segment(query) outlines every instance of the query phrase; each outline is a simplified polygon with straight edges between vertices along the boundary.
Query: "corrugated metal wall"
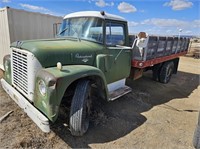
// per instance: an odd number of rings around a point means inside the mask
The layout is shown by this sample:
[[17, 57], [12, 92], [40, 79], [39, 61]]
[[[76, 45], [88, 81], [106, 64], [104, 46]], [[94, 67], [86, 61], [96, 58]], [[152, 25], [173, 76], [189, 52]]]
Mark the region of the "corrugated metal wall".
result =
[[10, 51], [9, 47], [12, 42], [21, 40], [40, 39], [48, 38], [52, 38], [54, 37], [53, 30], [53, 24], [62, 22], [62, 17], [58, 17], [46, 14], [44, 14], [32, 12], [10, 8], [2, 8], [4, 9], [0, 9], [0, 68], [2, 68], [1, 66], [3, 63], [3, 59], [4, 55], [10, 53]]
[[8, 11], [9, 20], [10, 32], [11, 42], [13, 42], [17, 40], [23, 40], [36, 39], [53, 38], [53, 25], [54, 23], [58, 23], [62, 21], [62, 19], [61, 17], [57, 17], [45, 14], [30, 12], [10, 8]]
[[8, 22], [7, 11], [4, 7], [3, 9], [0, 9], [0, 68], [3, 68], [3, 58], [5, 54], [6, 56], [9, 52], [10, 41], [9, 30]]

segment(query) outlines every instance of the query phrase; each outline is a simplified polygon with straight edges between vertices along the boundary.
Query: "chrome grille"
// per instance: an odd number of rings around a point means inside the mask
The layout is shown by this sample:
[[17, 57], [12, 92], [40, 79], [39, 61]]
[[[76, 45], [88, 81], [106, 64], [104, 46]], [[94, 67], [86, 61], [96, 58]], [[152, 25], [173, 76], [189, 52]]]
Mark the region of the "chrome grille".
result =
[[28, 70], [27, 66], [28, 68], [27, 61], [27, 53], [24, 53], [18, 50], [13, 49], [12, 51], [13, 65], [13, 82], [14, 86], [18, 87], [21, 90], [27, 95], [28, 93], [28, 73], [27, 68]]

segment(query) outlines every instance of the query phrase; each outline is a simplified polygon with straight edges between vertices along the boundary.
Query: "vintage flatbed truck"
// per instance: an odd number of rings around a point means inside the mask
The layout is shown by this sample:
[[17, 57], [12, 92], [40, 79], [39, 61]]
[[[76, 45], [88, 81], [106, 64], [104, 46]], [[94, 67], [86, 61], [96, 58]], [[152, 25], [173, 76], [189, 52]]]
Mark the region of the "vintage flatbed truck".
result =
[[[140, 78], [145, 71], [149, 70], [153, 70], [153, 79], [163, 83], [168, 83], [172, 74], [177, 72], [179, 57], [187, 53], [189, 39], [177, 37], [167, 37], [149, 36], [143, 31], [136, 36], [128, 34], [128, 28], [127, 21], [121, 17], [103, 12], [79, 12], [66, 15], [63, 20], [58, 36], [54, 39], [37, 40], [17, 41], [11, 44], [12, 54], [4, 57], [4, 76], [1, 80], [2, 87], [10, 96], [28, 115], [40, 128], [44, 132], [50, 132], [50, 122], [55, 122], [58, 116], [61, 102], [66, 100], [70, 100], [70, 107], [69, 118], [69, 125], [72, 135], [77, 136], [83, 135], [88, 130], [90, 113], [94, 95], [99, 99], [110, 101], [118, 98], [130, 92], [131, 88], [125, 85], [126, 78], [131, 78], [134, 80]], [[65, 96], [69, 94], [73, 96]]]

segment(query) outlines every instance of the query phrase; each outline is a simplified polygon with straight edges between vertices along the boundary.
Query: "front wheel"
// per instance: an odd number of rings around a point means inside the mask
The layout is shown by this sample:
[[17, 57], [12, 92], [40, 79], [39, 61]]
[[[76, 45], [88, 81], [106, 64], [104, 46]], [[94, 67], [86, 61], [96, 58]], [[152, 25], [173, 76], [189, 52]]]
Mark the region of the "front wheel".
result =
[[77, 136], [81, 136], [88, 130], [89, 124], [90, 109], [91, 101], [91, 90], [90, 81], [88, 80], [80, 80], [78, 83], [72, 100], [70, 112], [70, 130], [72, 135]]
[[193, 140], [193, 145], [196, 149], [200, 149], [200, 126], [198, 125], [197, 125], [194, 133]]

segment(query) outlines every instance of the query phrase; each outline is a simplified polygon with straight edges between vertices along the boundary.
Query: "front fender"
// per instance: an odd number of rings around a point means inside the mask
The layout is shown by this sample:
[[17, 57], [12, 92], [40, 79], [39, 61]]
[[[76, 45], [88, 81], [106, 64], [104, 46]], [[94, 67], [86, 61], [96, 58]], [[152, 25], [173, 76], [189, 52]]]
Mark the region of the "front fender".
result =
[[[95, 67], [84, 65], [69, 65], [67, 66], [63, 66], [62, 70], [58, 70], [57, 67], [47, 68], [48, 69], [43, 69], [37, 73], [36, 80], [35, 88], [34, 105], [46, 115], [50, 120], [54, 122], [57, 118], [60, 104], [63, 96], [66, 90], [69, 86], [70, 84], [79, 79], [91, 76], [96, 76], [100, 77], [102, 81], [105, 88], [107, 99], [108, 97], [108, 93], [106, 80], [104, 75], [101, 70]], [[41, 79], [45, 82], [47, 90], [46, 96], [41, 94], [38, 88], [38, 83]]]
[[6, 57], [5, 55], [3, 59], [4, 71], [5, 71], [4, 74], [4, 79], [10, 84], [12, 84], [11, 69], [11, 56], [10, 55], [6, 55]]

